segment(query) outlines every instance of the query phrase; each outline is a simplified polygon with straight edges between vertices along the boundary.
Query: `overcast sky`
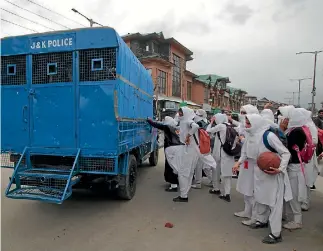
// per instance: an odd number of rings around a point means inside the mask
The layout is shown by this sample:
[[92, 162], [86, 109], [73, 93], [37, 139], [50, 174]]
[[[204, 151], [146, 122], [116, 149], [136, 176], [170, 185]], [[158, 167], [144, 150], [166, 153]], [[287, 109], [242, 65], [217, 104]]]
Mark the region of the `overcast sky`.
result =
[[[194, 60], [188, 64], [189, 69], [197, 74], [205, 74], [212, 73], [229, 77], [233, 87], [244, 88], [249, 94], [284, 102], [289, 102], [284, 98], [293, 97], [289, 92], [297, 91], [297, 83], [288, 79], [294, 78], [313, 77], [314, 56], [309, 54], [295, 56], [297, 51], [323, 50], [323, 0], [203, 0], [199, 1], [187, 0], [90, 0], [31, 0], [59, 13], [84, 25], [89, 25], [86, 20], [69, 10], [75, 8], [100, 23], [114, 27], [121, 35], [134, 32], [158, 32], [163, 31], [166, 37], [172, 36], [194, 52]], [[27, 0], [4, 0], [2, 8], [43, 25], [47, 28], [13, 15], [3, 10], [1, 14], [4, 19], [40, 32], [52, 29], [64, 29], [64, 27], [27, 12], [7, 2], [8, 1], [68, 27], [75, 28], [81, 26], [54, 13], [41, 8]], [[323, 52], [318, 56], [316, 81], [317, 87], [316, 101], [318, 105], [323, 101]], [[2, 21], [1, 31], [3, 36], [30, 33], [30, 31]], [[307, 103], [311, 101], [311, 80], [302, 82], [301, 105], [308, 107]], [[295, 103], [297, 103], [297, 94], [295, 94]]]

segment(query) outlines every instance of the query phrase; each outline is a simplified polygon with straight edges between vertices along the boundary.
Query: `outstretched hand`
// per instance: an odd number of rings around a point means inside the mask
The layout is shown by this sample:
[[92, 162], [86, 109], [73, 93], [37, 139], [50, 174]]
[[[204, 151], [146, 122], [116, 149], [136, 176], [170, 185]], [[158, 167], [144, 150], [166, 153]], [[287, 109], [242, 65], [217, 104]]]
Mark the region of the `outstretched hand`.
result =
[[280, 170], [272, 167], [271, 166], [268, 170], [264, 170], [264, 172], [268, 174], [273, 175], [277, 174], [281, 172]]

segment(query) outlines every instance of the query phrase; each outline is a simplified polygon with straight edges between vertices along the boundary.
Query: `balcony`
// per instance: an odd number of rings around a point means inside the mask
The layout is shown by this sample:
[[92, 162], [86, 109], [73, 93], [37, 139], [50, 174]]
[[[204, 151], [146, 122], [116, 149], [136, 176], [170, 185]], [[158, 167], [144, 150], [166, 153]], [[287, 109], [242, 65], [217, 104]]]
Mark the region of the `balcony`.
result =
[[170, 62], [170, 59], [168, 55], [163, 55], [163, 54], [150, 51], [141, 50], [137, 50], [135, 53], [135, 54], [138, 58], [139, 59], [143, 59], [156, 58], [164, 60], [168, 62]]

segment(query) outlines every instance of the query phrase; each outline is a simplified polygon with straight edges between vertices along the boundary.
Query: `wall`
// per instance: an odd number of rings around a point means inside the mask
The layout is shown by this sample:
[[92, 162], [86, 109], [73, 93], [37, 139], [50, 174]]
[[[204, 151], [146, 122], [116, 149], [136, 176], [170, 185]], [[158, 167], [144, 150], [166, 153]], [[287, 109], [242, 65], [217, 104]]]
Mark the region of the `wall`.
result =
[[194, 80], [192, 84], [192, 100], [193, 102], [198, 104], [201, 105], [204, 103], [204, 90], [205, 86], [204, 84], [199, 82], [195, 80]]

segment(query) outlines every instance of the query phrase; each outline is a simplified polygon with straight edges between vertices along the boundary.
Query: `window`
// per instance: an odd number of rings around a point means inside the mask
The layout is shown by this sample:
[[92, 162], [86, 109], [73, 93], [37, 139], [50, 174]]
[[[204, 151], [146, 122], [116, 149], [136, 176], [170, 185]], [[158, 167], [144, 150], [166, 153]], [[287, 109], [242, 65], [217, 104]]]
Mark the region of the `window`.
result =
[[48, 63], [47, 66], [47, 75], [56, 75], [57, 73], [57, 63]]
[[96, 71], [103, 70], [103, 58], [99, 58], [101, 59], [92, 59], [91, 62], [91, 69], [92, 71]]
[[149, 50], [149, 44], [146, 44], [145, 50], [148, 52]]
[[192, 100], [192, 82], [187, 81], [187, 100]]
[[174, 62], [173, 71], [172, 88], [172, 95], [176, 97], [180, 97], [181, 95], [181, 58], [174, 54], [173, 55], [173, 64]]
[[204, 103], [207, 104], [209, 103], [209, 89], [206, 85], [204, 88], [205, 88], [204, 91]]
[[7, 67], [7, 75], [14, 76], [12, 75], [16, 75], [16, 64], [8, 64]]
[[167, 73], [163, 71], [159, 70], [158, 71], [158, 75], [157, 82], [160, 95], [161, 94], [165, 94], [166, 96], [166, 92], [167, 78]]

